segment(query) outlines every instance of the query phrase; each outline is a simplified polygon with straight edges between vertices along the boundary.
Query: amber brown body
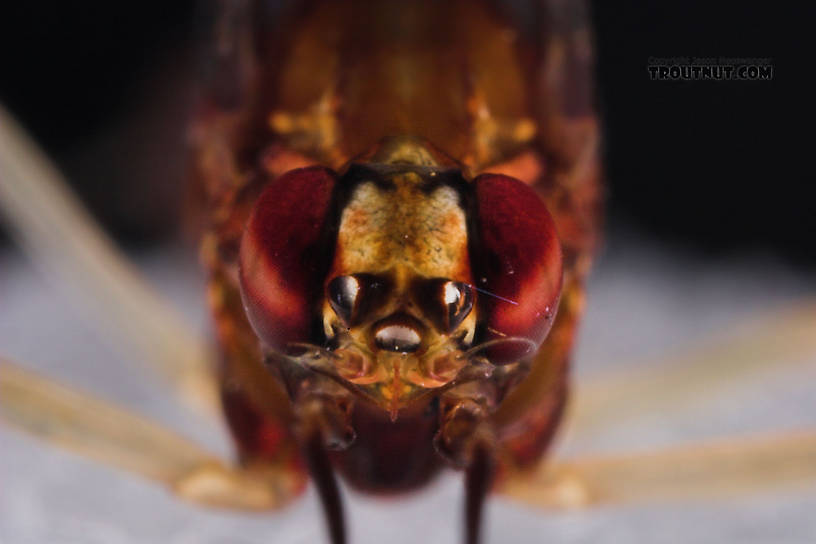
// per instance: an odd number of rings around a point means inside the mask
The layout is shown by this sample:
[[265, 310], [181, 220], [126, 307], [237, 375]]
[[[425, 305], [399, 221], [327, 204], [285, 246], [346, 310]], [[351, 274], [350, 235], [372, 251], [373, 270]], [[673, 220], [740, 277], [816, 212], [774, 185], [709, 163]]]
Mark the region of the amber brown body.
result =
[[[502, 9], [474, 2], [313, 2], [294, 13], [279, 13], [274, 20], [259, 7], [247, 10], [236, 7], [218, 30], [221, 73], [216, 71], [214, 91], [205, 102], [193, 134], [198, 148], [197, 169], [209, 202], [209, 225], [201, 254], [211, 273], [210, 298], [222, 353], [221, 379], [225, 413], [244, 460], [249, 463], [286, 463], [305, 482], [304, 465], [294, 444], [290, 400], [279, 379], [265, 368], [258, 340], [246, 320], [238, 286], [238, 245], [255, 198], [269, 180], [295, 167], [318, 163], [338, 170], [353, 157], [364, 157], [383, 137], [402, 134], [422, 138], [461, 164], [470, 176], [483, 172], [507, 173], [535, 187], [555, 219], [564, 254], [563, 296], [551, 334], [535, 357], [529, 375], [511, 391], [491, 417], [497, 432], [499, 467], [524, 467], [539, 458], [553, 435], [565, 403], [569, 356], [582, 306], [583, 284], [595, 240], [598, 217], [597, 127], [590, 101], [588, 72], [590, 68], [588, 35], [581, 12], [546, 6], [531, 7], [527, 18], [538, 18], [535, 30], [526, 32], [502, 17]], [[440, 465], [431, 443], [438, 426], [437, 404], [430, 398], [401, 413], [396, 422], [376, 407], [356, 404], [352, 419], [358, 436], [352, 447], [334, 456], [334, 463], [356, 487], [379, 491], [407, 489], [424, 483]], [[400, 454], [411, 444], [411, 455]]]

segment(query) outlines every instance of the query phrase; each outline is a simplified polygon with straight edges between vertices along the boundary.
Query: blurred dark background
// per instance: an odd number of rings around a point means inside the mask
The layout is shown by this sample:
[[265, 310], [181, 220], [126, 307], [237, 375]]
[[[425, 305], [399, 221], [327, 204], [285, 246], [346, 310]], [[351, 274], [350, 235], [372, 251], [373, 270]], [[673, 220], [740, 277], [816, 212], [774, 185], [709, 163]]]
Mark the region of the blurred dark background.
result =
[[[803, 266], [816, 264], [813, 238], [816, 233], [816, 191], [813, 172], [811, 111], [813, 99], [805, 84], [813, 50], [807, 44], [814, 19], [805, 8], [773, 4], [715, 3], [673, 0], [660, 2], [591, 2], [596, 41], [598, 103], [604, 120], [609, 228], [630, 231], [685, 250], [714, 256], [746, 251], [771, 253]], [[195, 45], [206, 12], [194, 1], [112, 3], [94, 2], [71, 3], [52, 1], [7, 3], [0, 17], [0, 99], [59, 163], [98, 218], [124, 242], [134, 245], [150, 244], [175, 229], [181, 196], [177, 185], [184, 172], [183, 130], [201, 60]], [[650, 81], [646, 67], [649, 56], [771, 57], [775, 73], [772, 81]]]

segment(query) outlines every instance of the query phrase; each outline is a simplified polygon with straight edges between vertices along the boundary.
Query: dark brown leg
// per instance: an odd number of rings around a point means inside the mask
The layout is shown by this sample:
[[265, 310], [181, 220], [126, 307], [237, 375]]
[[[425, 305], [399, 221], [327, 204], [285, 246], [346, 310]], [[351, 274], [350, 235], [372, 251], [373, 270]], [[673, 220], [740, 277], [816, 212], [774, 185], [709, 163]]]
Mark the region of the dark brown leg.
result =
[[331, 544], [346, 544], [346, 535], [342, 503], [335, 475], [323, 444], [323, 436], [317, 428], [315, 432], [311, 432], [306, 439], [304, 446], [304, 451], [310, 473], [315, 482], [326, 516]]
[[483, 384], [466, 384], [461, 387], [450, 391], [441, 399], [440, 428], [434, 439], [434, 444], [438, 453], [450, 463], [465, 470], [465, 544], [478, 544], [480, 540], [481, 519], [486, 496], [490, 490], [494, 473], [494, 452], [496, 441], [494, 430], [489, 418], [489, 414], [492, 403], [492, 391]]
[[484, 443], [479, 443], [474, 448], [470, 465], [466, 468], [465, 485], [466, 496], [465, 509], [465, 544], [479, 544], [481, 535], [482, 517], [483, 508], [486, 497], [490, 489], [494, 471], [494, 463], [489, 446]]
[[315, 374], [287, 360], [277, 360], [271, 356], [266, 360], [282, 377], [293, 403], [296, 420], [296, 434], [311, 476], [315, 484], [325, 512], [331, 544], [346, 544], [346, 536], [342, 502], [333, 468], [326, 450], [345, 450], [355, 441], [355, 433], [351, 425], [353, 402], [349, 393], [327, 378]]
[[307, 395], [296, 404], [296, 414], [298, 418], [298, 434], [309, 471], [318, 491], [326, 516], [330, 540], [331, 544], [345, 544], [346, 540], [342, 503], [335, 475], [326, 449], [344, 449], [354, 440], [354, 433], [348, 423], [348, 407], [337, 403], [342, 399]]

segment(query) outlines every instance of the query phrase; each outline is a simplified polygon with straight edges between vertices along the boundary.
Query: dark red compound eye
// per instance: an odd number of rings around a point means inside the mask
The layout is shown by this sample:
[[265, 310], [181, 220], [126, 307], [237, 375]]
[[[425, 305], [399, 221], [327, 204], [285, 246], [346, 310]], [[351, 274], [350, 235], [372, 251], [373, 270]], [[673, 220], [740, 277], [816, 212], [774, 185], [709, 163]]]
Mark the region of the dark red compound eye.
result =
[[309, 341], [314, 286], [324, 284], [320, 267], [325, 252], [319, 246], [325, 228], [336, 178], [334, 172], [322, 167], [309, 167], [288, 172], [269, 184], [258, 198], [242, 238], [240, 253], [240, 274], [241, 292], [248, 318], [257, 335], [270, 347], [284, 352], [287, 343]]
[[[476, 198], [476, 229], [480, 244], [479, 267], [480, 275], [476, 279], [477, 286], [482, 293], [483, 317], [487, 330], [485, 341], [506, 337], [522, 337], [540, 345], [550, 330], [559, 300], [562, 281], [562, 254], [554, 223], [542, 200], [532, 188], [511, 177], [485, 173], [473, 181]], [[516, 349], [509, 344], [487, 350], [488, 358], [497, 363], [511, 362], [531, 351], [520, 343]]]

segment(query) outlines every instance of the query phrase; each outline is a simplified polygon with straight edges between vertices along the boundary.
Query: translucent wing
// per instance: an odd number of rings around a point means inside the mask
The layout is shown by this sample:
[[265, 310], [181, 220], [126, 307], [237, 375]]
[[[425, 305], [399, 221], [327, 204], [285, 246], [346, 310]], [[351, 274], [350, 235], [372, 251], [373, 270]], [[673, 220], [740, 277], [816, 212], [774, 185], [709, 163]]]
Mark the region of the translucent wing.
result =
[[213, 412], [217, 404], [216, 387], [211, 365], [212, 355], [203, 341], [148, 285], [127, 261], [125, 257], [104, 234], [68, 189], [60, 173], [4, 109], [0, 106], [0, 209], [16, 240], [42, 272], [66, 290], [105, 332], [108, 336], [127, 348], [139, 350], [160, 374], [168, 378], [194, 406]]

